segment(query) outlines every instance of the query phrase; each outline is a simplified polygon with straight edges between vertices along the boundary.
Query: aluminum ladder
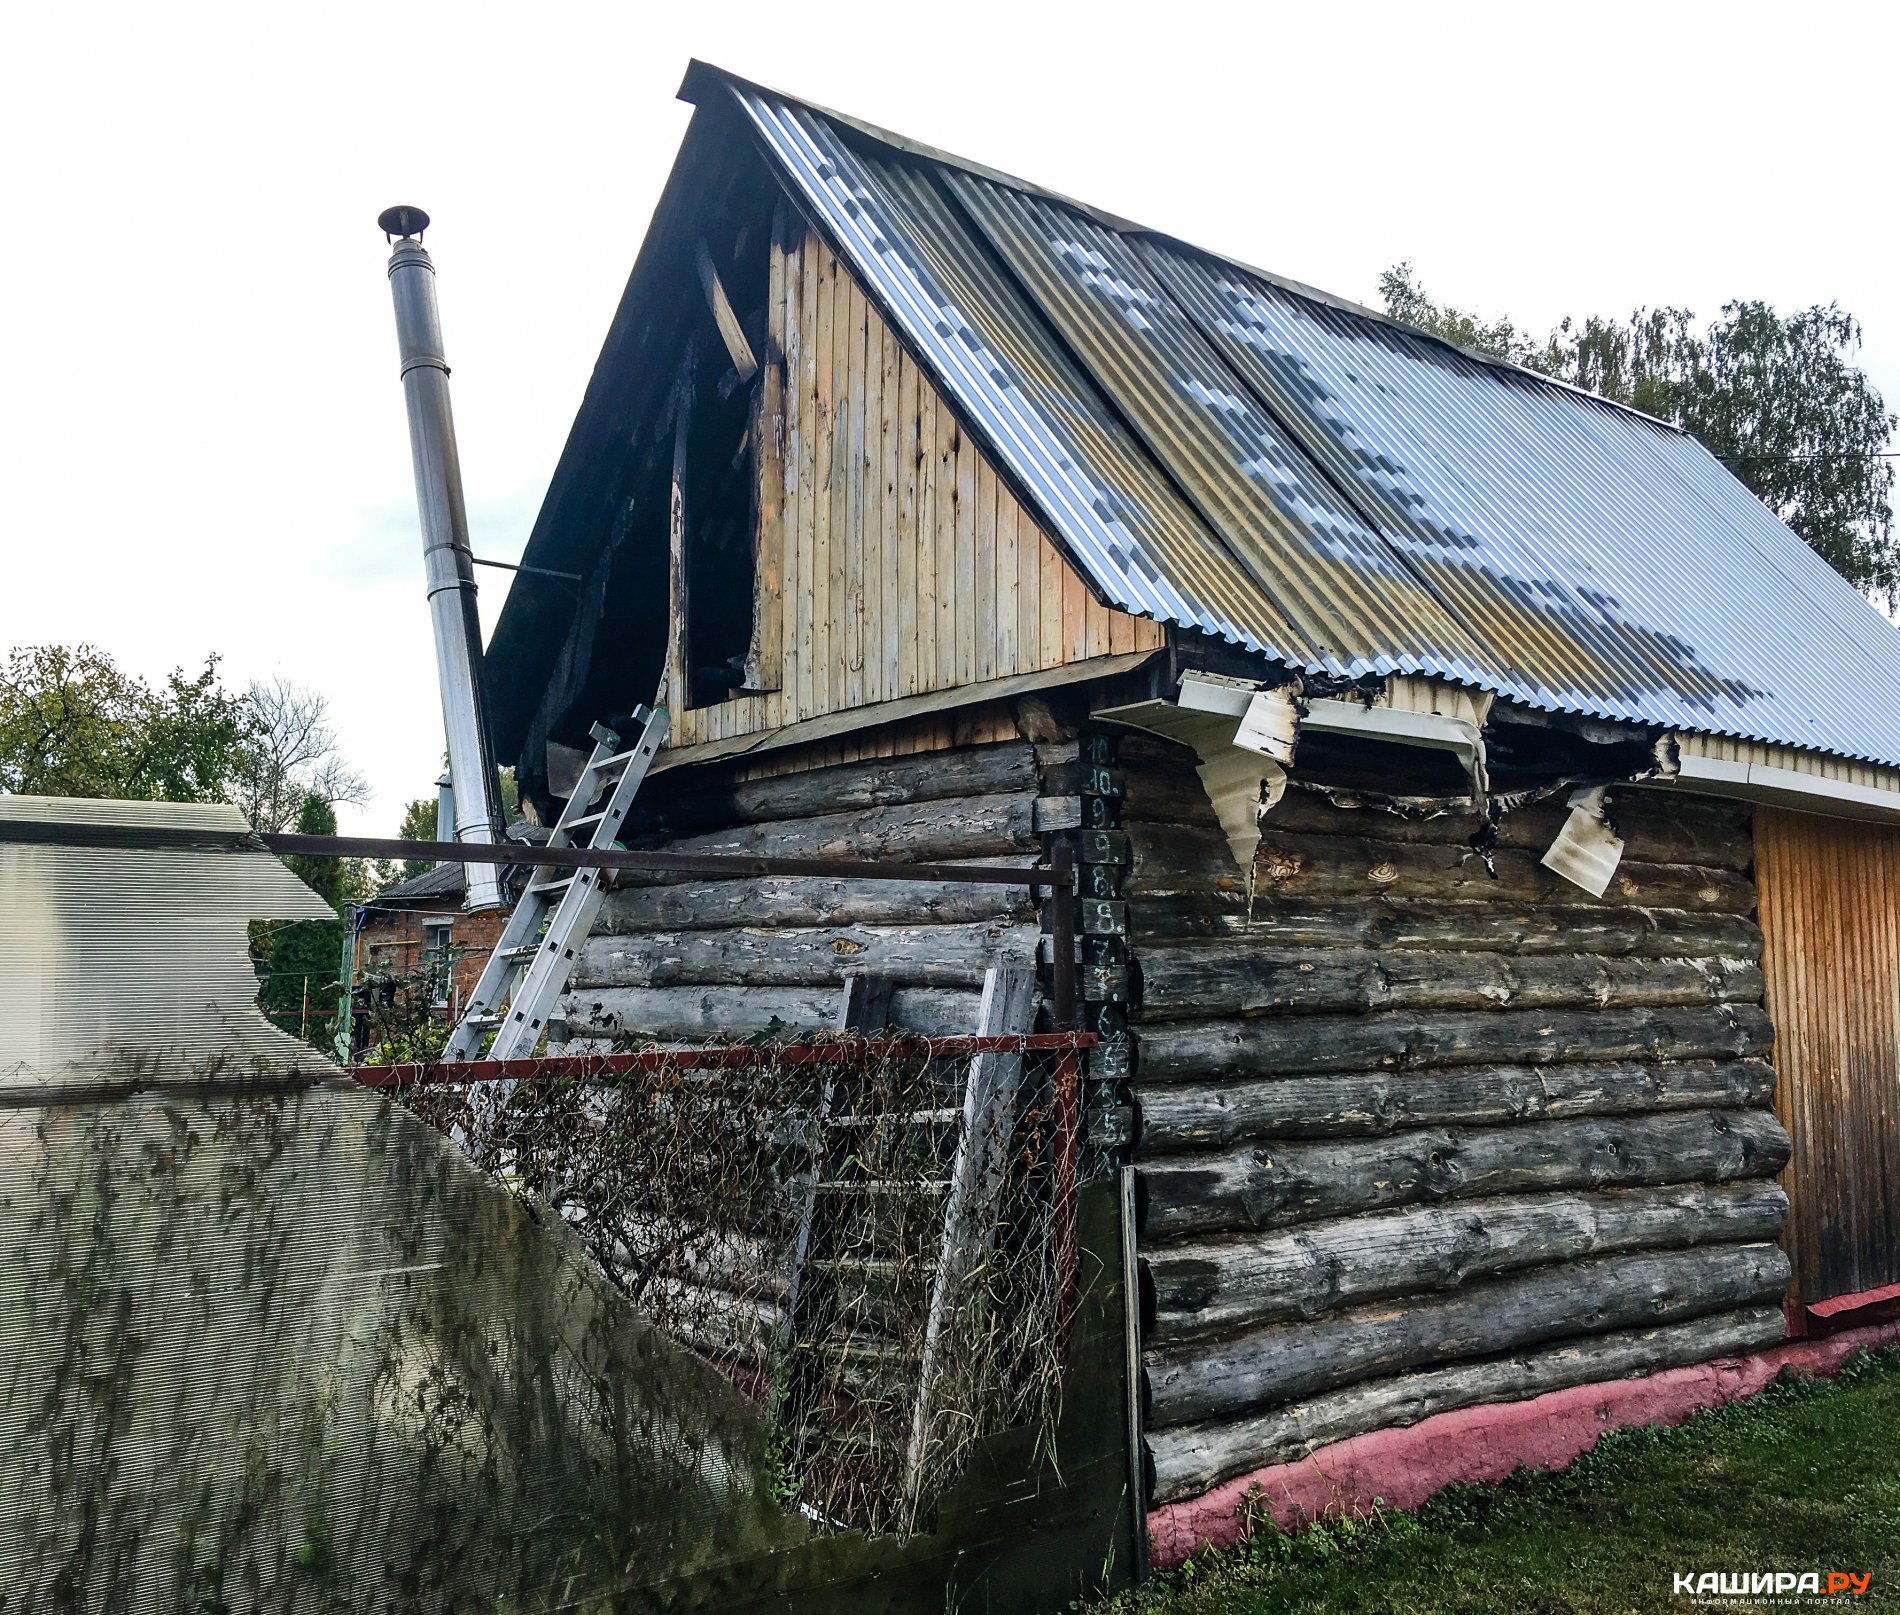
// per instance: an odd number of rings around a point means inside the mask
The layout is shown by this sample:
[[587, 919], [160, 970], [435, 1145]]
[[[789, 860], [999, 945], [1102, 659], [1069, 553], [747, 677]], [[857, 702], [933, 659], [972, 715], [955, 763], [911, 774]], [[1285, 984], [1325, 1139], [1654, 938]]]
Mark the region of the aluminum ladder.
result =
[[[576, 950], [589, 934], [604, 894], [604, 869], [543, 868], [531, 879], [497, 943], [441, 1056], [444, 1061], [521, 1058], [532, 1054], [571, 975]], [[668, 730], [666, 711], [637, 707], [626, 739], [601, 724], [590, 729], [596, 744], [549, 837], [548, 847], [612, 848], [628, 810]], [[492, 1028], [496, 1036], [483, 1056], [481, 1037]], [[523, 847], [523, 862], [531, 862], [534, 848]]]

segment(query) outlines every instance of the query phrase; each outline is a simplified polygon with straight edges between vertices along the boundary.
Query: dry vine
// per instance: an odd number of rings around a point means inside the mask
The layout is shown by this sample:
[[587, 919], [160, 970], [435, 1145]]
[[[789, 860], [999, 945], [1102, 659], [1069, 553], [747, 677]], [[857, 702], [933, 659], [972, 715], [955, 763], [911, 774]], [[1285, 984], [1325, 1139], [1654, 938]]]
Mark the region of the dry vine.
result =
[[[878, 1533], [923, 1530], [980, 1438], [1016, 1425], [1052, 1429], [1074, 1276], [1072, 1198], [1065, 1198], [1055, 1057], [1050, 1054], [948, 1056], [919, 1040], [769, 1044], [653, 1056], [650, 1070], [405, 1086], [398, 1097], [460, 1144], [503, 1183], [557, 1207], [617, 1283], [662, 1330], [710, 1360], [767, 1409], [769, 1463], [780, 1501], [816, 1520]], [[1022, 1062], [1017, 1098], [971, 1124], [965, 1096], [973, 1058]]]

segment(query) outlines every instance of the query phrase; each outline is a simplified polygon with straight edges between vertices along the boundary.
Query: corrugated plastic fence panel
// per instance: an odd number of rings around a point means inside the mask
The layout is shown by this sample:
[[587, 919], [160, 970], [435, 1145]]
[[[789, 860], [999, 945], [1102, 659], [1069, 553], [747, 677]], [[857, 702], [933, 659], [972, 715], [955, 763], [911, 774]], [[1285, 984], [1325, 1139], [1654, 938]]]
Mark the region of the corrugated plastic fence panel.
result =
[[793, 1545], [812, 1534], [771, 1499], [761, 1415], [728, 1379], [642, 1322], [568, 1230], [485, 1176], [436, 1130], [264, 1021], [246, 954], [249, 923], [268, 918], [334, 919], [331, 909], [267, 853], [124, 845], [141, 838], [230, 840], [244, 819], [230, 808], [0, 797], [0, 1157], [6, 1161], [0, 1215], [0, 1583], [9, 1610], [429, 1611], [565, 1607]]

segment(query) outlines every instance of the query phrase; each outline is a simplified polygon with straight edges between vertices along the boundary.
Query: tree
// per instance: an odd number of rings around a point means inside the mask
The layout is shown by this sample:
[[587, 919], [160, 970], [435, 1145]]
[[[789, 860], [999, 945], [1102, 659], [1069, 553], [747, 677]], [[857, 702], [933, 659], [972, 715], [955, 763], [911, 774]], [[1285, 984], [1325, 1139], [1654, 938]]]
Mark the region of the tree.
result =
[[1427, 297], [1407, 262], [1387, 270], [1379, 282], [1389, 313], [1445, 339], [1502, 358], [1669, 421], [1690, 432], [1856, 588], [1892, 606], [1900, 599], [1900, 550], [1890, 500], [1895, 471], [1885, 452], [1897, 419], [1850, 356], [1862, 343], [1860, 324], [1836, 305], [1816, 306], [1784, 317], [1763, 302], [1732, 302], [1702, 331], [1689, 311], [1673, 308], [1638, 309], [1624, 322], [1595, 316], [1563, 322], [1540, 347], [1527, 341], [1509, 321], [1488, 321]]
[[1515, 363], [1531, 365], [1541, 353], [1540, 345], [1517, 330], [1509, 319], [1488, 320], [1472, 312], [1433, 301], [1416, 280], [1413, 265], [1408, 261], [1390, 267], [1380, 275], [1380, 289], [1388, 316], [1434, 334], [1445, 341]]
[[[408, 801], [396, 832], [398, 839], [430, 841], [438, 839], [438, 803], [434, 796]], [[377, 889], [418, 876], [433, 866], [433, 861], [424, 859], [379, 860], [372, 877]], [[513, 768], [504, 766], [497, 771], [497, 783], [504, 823], [513, 823], [519, 813], [519, 789]]]
[[215, 655], [196, 676], [175, 668], [159, 686], [121, 671], [108, 655], [91, 646], [39, 645], [11, 649], [0, 677], [0, 791], [45, 795], [201, 802], [227, 800], [245, 761], [251, 731], [248, 703], [219, 683]]
[[239, 802], [255, 827], [264, 833], [285, 831], [299, 813], [306, 798], [315, 793], [330, 804], [363, 804], [369, 795], [366, 781], [343, 762], [323, 695], [279, 677], [252, 682], [246, 697], [253, 721], [253, 737], [240, 783]]
[[[334, 1036], [344, 931], [341, 920], [299, 921], [260, 925], [253, 929], [252, 951], [261, 979], [259, 1002], [263, 1010], [280, 1028], [301, 1036], [318, 1048], [328, 1048]], [[292, 871], [339, 912], [348, 894], [349, 872], [343, 859], [290, 855], [283, 860]], [[334, 835], [338, 831], [335, 809], [320, 793], [311, 791], [302, 800], [295, 823], [297, 834]]]

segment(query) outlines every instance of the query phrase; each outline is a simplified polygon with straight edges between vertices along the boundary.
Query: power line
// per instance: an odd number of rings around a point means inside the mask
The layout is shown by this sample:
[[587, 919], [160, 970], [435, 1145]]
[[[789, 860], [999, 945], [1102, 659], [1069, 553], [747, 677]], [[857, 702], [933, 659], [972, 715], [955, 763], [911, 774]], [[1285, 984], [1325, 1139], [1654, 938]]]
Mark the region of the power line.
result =
[[1823, 451], [1812, 454], [1775, 454], [1716, 456], [1723, 463], [1803, 463], [1830, 460], [1900, 459], [1900, 451]]

